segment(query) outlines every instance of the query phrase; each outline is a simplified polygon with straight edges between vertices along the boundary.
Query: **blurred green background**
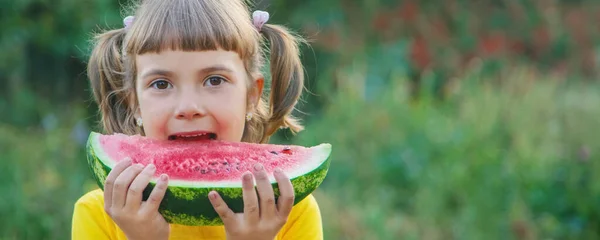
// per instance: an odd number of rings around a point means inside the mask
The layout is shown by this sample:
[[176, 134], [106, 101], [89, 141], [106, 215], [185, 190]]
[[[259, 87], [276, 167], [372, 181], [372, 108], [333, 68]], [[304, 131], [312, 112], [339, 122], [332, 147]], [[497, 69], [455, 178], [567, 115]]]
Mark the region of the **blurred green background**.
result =
[[[600, 140], [596, 127], [600, 124], [599, 43], [600, 2], [581, 0], [498, 0], [478, 1], [456, 0], [313, 0], [295, 1], [272, 0], [259, 2], [256, 6], [271, 13], [271, 21], [292, 27], [311, 40], [312, 47], [302, 49], [307, 76], [307, 90], [297, 114], [305, 120], [306, 130], [295, 136], [281, 131], [271, 142], [307, 145], [329, 142], [334, 146], [330, 174], [316, 194], [323, 216], [326, 239], [600, 239]], [[0, 239], [69, 239], [73, 203], [85, 192], [96, 187], [86, 166], [83, 144], [90, 130], [97, 130], [97, 116], [85, 72], [91, 36], [102, 29], [121, 27], [125, 0], [0, 0], [0, 178]]]

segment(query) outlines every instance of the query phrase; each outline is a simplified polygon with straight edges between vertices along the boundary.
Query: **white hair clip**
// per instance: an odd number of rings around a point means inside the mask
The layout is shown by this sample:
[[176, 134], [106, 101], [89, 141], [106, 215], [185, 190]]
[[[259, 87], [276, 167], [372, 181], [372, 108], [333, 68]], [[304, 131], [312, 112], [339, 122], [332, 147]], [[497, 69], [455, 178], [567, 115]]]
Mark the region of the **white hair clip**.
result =
[[132, 16], [127, 16], [127, 17], [123, 19], [123, 23], [125, 28], [128, 29], [130, 27], [134, 20], [134, 17]]
[[269, 17], [269, 13], [264, 11], [262, 11], [256, 10], [258, 11], [254, 11], [252, 16], [253, 18], [253, 23], [255, 27], [256, 27], [258, 31], [261, 31], [262, 26], [268, 21]]

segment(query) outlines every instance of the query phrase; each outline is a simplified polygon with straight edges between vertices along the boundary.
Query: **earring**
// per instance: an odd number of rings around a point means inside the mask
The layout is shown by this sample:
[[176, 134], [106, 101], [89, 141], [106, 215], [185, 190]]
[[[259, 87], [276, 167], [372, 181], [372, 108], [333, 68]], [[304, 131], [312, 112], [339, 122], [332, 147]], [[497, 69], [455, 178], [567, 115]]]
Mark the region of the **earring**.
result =
[[140, 127], [141, 127], [143, 123], [141, 118], [137, 118], [136, 121], [137, 125]]
[[246, 121], [250, 121], [252, 118], [252, 113], [247, 113], [246, 117]]

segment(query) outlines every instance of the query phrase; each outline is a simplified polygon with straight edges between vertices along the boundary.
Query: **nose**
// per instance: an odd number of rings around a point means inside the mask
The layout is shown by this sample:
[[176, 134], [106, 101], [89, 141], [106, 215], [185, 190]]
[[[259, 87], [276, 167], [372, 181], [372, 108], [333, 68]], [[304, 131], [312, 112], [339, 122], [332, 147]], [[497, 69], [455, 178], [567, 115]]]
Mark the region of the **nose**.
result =
[[176, 113], [176, 117], [177, 119], [186, 120], [190, 120], [204, 116], [206, 113], [204, 107], [199, 102], [195, 101], [196, 97], [192, 96], [183, 96], [179, 99], [179, 103], [175, 113]]

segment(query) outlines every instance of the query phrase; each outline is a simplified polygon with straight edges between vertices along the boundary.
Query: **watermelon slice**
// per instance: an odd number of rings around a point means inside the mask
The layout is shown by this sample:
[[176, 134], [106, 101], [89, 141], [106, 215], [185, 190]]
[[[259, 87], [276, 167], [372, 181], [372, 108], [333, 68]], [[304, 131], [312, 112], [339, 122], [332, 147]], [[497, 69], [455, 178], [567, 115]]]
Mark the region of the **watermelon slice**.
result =
[[193, 226], [223, 225], [222, 221], [214, 210], [208, 198], [208, 193], [212, 190], [216, 190], [234, 212], [243, 212], [243, 205], [241, 177], [244, 172], [251, 170], [255, 163], [262, 163], [269, 176], [277, 199], [279, 195], [277, 184], [272, 174], [275, 168], [280, 168], [291, 179], [295, 194], [295, 204], [301, 201], [315, 190], [323, 181], [329, 168], [331, 145], [324, 143], [313, 147], [289, 146], [270, 144], [237, 143], [214, 140], [200, 141], [163, 141], [153, 140], [139, 135], [133, 136], [121, 134], [105, 135], [91, 131], [87, 145], [88, 162], [94, 178], [102, 190], [107, 176], [116, 163], [128, 157], [135, 163], [146, 165], [152, 163], [156, 166], [156, 173], [143, 194], [143, 200], [147, 199], [161, 173], [169, 174], [169, 186], [158, 210], [169, 223]]

